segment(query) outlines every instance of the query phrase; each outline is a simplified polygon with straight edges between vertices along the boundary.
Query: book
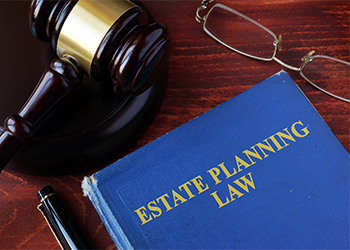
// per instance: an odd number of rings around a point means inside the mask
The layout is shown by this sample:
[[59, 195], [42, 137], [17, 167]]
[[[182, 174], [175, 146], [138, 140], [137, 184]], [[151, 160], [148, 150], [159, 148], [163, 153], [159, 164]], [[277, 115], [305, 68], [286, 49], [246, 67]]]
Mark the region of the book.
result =
[[84, 178], [82, 188], [93, 204], [118, 249], [306, 249], [349, 249], [349, 176], [350, 156], [309, 101], [287, 73], [282, 71], [141, 148], [89, 177]]

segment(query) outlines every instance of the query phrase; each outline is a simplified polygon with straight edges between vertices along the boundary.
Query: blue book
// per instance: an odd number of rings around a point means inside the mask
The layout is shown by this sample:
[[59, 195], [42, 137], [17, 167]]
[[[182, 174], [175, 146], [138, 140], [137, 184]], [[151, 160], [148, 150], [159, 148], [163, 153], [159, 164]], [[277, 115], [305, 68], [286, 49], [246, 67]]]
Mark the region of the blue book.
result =
[[348, 153], [298, 87], [285, 72], [282, 71], [237, 96], [163, 136], [84, 180], [82, 186], [84, 192], [91, 200], [118, 249], [321, 249], [349, 249], [349, 174], [350, 158]]

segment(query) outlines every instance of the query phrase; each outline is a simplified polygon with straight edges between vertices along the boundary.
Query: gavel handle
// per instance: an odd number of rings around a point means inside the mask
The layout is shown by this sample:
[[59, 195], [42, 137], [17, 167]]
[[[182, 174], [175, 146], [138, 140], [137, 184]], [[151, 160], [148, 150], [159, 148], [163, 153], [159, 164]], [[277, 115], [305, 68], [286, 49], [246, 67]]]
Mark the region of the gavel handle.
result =
[[29, 143], [35, 138], [35, 128], [50, 111], [68, 95], [72, 92], [74, 88], [82, 82], [83, 75], [80, 69], [75, 65], [73, 61], [65, 58], [54, 59], [49, 67], [43, 74], [31, 96], [18, 114], [12, 115], [7, 118], [4, 125], [4, 129], [0, 135], [0, 173], [24, 142]]

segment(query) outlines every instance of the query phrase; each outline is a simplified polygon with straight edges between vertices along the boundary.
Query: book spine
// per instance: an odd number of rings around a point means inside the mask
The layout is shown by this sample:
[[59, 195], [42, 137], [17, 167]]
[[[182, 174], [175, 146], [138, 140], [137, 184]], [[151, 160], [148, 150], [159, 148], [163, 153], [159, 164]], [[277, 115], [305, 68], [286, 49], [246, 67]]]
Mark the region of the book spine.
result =
[[82, 188], [84, 196], [88, 196], [99, 215], [114, 243], [119, 250], [130, 250], [134, 249], [133, 247], [124, 233], [117, 220], [115, 219], [111, 210], [105, 201], [98, 187], [97, 180], [92, 176], [90, 177], [84, 177], [82, 184]]

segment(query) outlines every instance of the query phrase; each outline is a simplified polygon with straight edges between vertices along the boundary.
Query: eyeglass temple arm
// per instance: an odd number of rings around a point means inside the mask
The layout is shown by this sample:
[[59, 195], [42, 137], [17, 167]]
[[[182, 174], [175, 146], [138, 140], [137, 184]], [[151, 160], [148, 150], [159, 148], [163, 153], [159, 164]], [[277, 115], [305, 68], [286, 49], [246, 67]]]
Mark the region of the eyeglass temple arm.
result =
[[204, 10], [208, 8], [206, 7], [211, 3], [215, 1], [216, 0], [203, 0], [199, 5], [196, 11], [196, 13], [195, 20], [202, 25], [204, 21], [204, 17], [202, 17], [199, 15], [199, 11], [200, 12]]

